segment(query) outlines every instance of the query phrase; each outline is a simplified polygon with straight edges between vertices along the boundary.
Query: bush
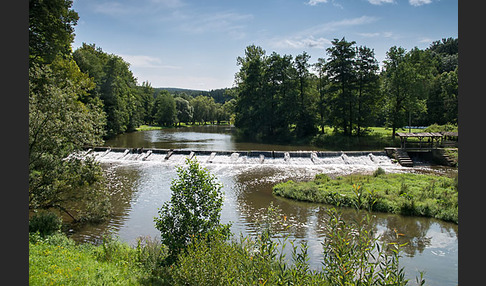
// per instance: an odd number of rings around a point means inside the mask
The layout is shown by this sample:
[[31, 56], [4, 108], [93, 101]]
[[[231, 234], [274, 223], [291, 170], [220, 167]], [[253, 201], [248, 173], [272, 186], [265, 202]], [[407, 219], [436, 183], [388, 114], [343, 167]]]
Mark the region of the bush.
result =
[[386, 173], [384, 169], [380, 167], [378, 167], [378, 169], [373, 172], [373, 176], [376, 177], [380, 175], [382, 175]]
[[33, 216], [29, 221], [29, 232], [34, 233], [39, 232], [40, 236], [45, 236], [50, 235], [54, 233], [60, 232], [62, 225], [62, 219], [56, 214], [52, 212], [42, 211], [33, 215]]
[[177, 171], [179, 178], [172, 181], [171, 189], [172, 193], [170, 201], [165, 203], [159, 210], [159, 216], [154, 218], [156, 227], [161, 233], [161, 237], [162, 243], [168, 247], [169, 255], [167, 258], [167, 263], [172, 264], [181, 250], [185, 249], [191, 238], [196, 236], [210, 235], [213, 233], [223, 233], [229, 235], [229, 229], [230, 225], [220, 225], [220, 214], [223, 202], [223, 194], [221, 191], [222, 185], [216, 181], [216, 178], [204, 168], [201, 168], [196, 159], [192, 160], [186, 159], [187, 168], [179, 167]]

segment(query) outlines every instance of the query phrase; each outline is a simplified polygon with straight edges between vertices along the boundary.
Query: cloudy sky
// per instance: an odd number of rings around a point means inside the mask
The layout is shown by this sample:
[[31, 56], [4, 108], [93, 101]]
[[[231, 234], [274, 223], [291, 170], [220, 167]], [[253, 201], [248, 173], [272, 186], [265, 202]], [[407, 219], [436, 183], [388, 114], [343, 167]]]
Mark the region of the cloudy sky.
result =
[[289, 54], [295, 57], [305, 51], [311, 56], [310, 62], [315, 63], [319, 57], [327, 58], [326, 50], [333, 39], [345, 37], [349, 41], [355, 41], [357, 46], [366, 46], [375, 50], [377, 61], [383, 62], [389, 47], [400, 46], [408, 50], [417, 47], [425, 50], [433, 41], [451, 37], [458, 38], [458, 0], [203, 0], [75, 0], [73, 6], [80, 18], [76, 27], [74, 49], [80, 47], [83, 43], [94, 44], [108, 53], [120, 56], [130, 64], [130, 69], [140, 84], [146, 80], [154, 87], [173, 87], [204, 90], [232, 87], [234, 83], [234, 74], [240, 69], [236, 64], [236, 57], [244, 55], [245, 48], [252, 44], [260, 46], [269, 54], [274, 51], [282, 55]]

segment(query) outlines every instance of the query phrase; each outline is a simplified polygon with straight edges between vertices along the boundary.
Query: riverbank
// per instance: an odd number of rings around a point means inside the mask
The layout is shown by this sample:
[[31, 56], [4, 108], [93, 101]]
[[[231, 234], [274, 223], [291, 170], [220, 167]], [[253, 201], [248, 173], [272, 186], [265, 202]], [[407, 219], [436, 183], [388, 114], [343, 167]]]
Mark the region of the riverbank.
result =
[[[340, 213], [335, 210], [329, 210], [327, 227], [331, 230], [325, 238], [327, 247], [323, 251], [326, 266], [319, 270], [311, 270], [309, 263], [308, 243], [297, 244], [284, 238], [279, 240], [273, 237], [273, 225], [287, 221], [279, 217], [279, 210], [270, 205], [257, 237], [244, 237], [228, 239], [218, 234], [207, 237], [194, 237], [186, 247], [186, 251], [180, 253], [175, 263], [167, 263], [167, 248], [157, 240], [148, 237], [139, 239], [135, 247], [111, 238], [104, 238], [101, 246], [87, 243], [77, 244], [60, 232], [42, 237], [39, 233], [29, 233], [29, 285], [77, 285], [89, 283], [91, 285], [258, 285], [336, 285], [336, 279], [346, 281], [350, 284], [377, 285], [407, 285], [408, 281], [404, 275], [404, 268], [398, 266], [402, 246], [398, 242], [398, 233], [394, 242], [379, 247], [379, 238], [370, 236], [364, 220], [346, 223], [342, 219]], [[289, 241], [291, 246], [291, 256], [286, 258], [283, 251]], [[378, 259], [369, 260], [372, 255]], [[341, 237], [347, 238], [344, 242]]]
[[295, 200], [327, 204], [343, 207], [356, 207], [361, 209], [405, 215], [431, 217], [458, 224], [458, 200], [457, 177], [451, 178], [440, 176], [408, 173], [400, 174], [385, 174], [383, 170], [379, 169], [372, 175], [352, 175], [342, 176], [332, 179], [324, 174], [316, 175], [315, 179], [307, 182], [295, 182], [291, 180], [274, 186], [273, 191], [274, 195]]

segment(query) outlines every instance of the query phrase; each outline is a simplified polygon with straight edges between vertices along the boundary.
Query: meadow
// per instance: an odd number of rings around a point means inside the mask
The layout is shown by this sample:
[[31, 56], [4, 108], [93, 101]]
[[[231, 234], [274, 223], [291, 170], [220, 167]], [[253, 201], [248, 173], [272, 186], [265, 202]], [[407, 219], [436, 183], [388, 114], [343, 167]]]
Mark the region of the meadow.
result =
[[296, 200], [334, 205], [341, 207], [353, 207], [375, 211], [414, 216], [432, 217], [446, 221], [458, 223], [458, 180], [457, 176], [453, 178], [442, 176], [408, 173], [402, 173], [387, 174], [381, 169], [377, 169], [373, 175], [365, 175], [357, 174], [342, 176], [332, 179], [324, 174], [317, 174], [314, 180], [303, 182], [295, 182], [291, 180], [275, 185], [272, 190], [274, 195]]

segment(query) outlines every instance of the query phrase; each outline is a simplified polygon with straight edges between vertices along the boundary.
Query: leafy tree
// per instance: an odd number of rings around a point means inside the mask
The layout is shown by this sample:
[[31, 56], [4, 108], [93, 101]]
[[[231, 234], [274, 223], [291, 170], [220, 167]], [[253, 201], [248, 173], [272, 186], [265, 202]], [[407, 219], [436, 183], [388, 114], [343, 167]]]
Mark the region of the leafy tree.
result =
[[82, 71], [93, 77], [97, 87], [92, 91], [92, 95], [100, 98], [104, 104], [104, 110], [107, 116], [107, 137], [111, 137], [124, 132], [134, 130], [140, 123], [144, 113], [142, 100], [136, 86], [136, 80], [129, 68], [129, 64], [120, 57], [112, 54], [108, 54], [102, 51], [102, 49], [93, 45], [82, 44], [84, 45], [74, 52], [73, 56]]
[[348, 135], [352, 134], [354, 114], [353, 115], [354, 106], [356, 101], [353, 93], [355, 86], [356, 76], [354, 66], [355, 66], [355, 62], [356, 49], [354, 48], [355, 42], [347, 42], [344, 37], [341, 40], [335, 39], [331, 42], [333, 46], [327, 49], [329, 56], [327, 63], [327, 72], [331, 85], [331, 90], [334, 94], [329, 103], [332, 106], [330, 116], [330, 120], [335, 128], [343, 130], [344, 134]]
[[312, 96], [310, 90], [310, 74], [309, 70], [310, 66], [309, 62], [310, 56], [305, 52], [295, 57], [294, 65], [296, 72], [296, 79], [298, 83], [299, 98], [298, 105], [298, 116], [296, 122], [296, 127], [295, 132], [297, 137], [305, 137], [316, 133], [315, 122], [315, 117], [314, 113]]
[[316, 64], [314, 64], [314, 68], [317, 73], [317, 88], [318, 94], [317, 109], [319, 117], [319, 124], [321, 128], [321, 133], [324, 134], [324, 127], [326, 122], [325, 120], [326, 116], [329, 112], [329, 107], [327, 103], [329, 99], [329, 79], [326, 73], [326, 62], [324, 58], [319, 58]]
[[177, 112], [177, 121], [180, 126], [180, 122], [188, 123], [192, 121], [193, 113], [193, 108], [187, 100], [181, 97], [176, 97], [175, 100]]
[[237, 64], [241, 66], [240, 71], [234, 76], [238, 86], [238, 93], [235, 111], [235, 126], [240, 129], [244, 136], [252, 137], [261, 132], [264, 115], [264, 110], [260, 107], [263, 103], [262, 99], [264, 96], [264, 80], [263, 75], [266, 64], [266, 59], [265, 52], [260, 46], [251, 45], [246, 48], [245, 53], [245, 57], [237, 57]]
[[384, 63], [383, 77], [386, 107], [388, 116], [386, 121], [392, 128], [392, 136], [394, 139], [396, 129], [407, 124], [407, 118], [410, 118], [412, 113], [419, 114], [426, 111], [426, 99], [428, 96], [430, 88], [430, 83], [433, 78], [434, 68], [430, 57], [427, 53], [416, 48], [407, 53], [404, 48], [393, 46], [387, 53], [387, 57]]
[[176, 102], [172, 95], [168, 92], [164, 90], [156, 97], [155, 102], [155, 119], [157, 123], [161, 126], [169, 126], [175, 124], [177, 117]]
[[29, 0], [29, 64], [42, 63], [49, 64], [58, 56], [65, 56], [71, 54], [71, 45], [74, 40], [74, 28], [79, 18], [78, 13], [71, 9], [73, 2], [72, 0]]
[[165, 202], [158, 212], [158, 217], [154, 218], [156, 228], [161, 232], [161, 240], [169, 249], [168, 263], [174, 262], [177, 256], [187, 245], [190, 241], [192, 237], [197, 237], [207, 235], [218, 232], [229, 236], [229, 229], [230, 225], [224, 225], [220, 223], [220, 216], [223, 200], [222, 185], [216, 181], [216, 177], [206, 169], [201, 168], [196, 158], [192, 160], [186, 159], [186, 167], [181, 166], [177, 168], [178, 178], [173, 180], [171, 186], [172, 195], [169, 202]]
[[267, 59], [264, 72], [265, 92], [265, 96], [261, 99], [263, 103], [261, 107], [264, 109], [264, 121], [262, 131], [264, 138], [275, 140], [288, 138], [290, 135], [290, 129], [293, 122], [297, 116], [297, 110], [295, 107], [297, 92], [294, 85], [296, 72], [293, 63], [292, 57], [288, 55], [281, 56], [274, 51]]
[[141, 122], [148, 124], [150, 124], [153, 122], [152, 111], [154, 107], [155, 100], [154, 95], [154, 89], [148, 81], [142, 82], [142, 86], [137, 86], [136, 88], [138, 92], [138, 97], [140, 101], [141, 106], [138, 112]]
[[[80, 101], [79, 95], [84, 95], [93, 84], [88, 79], [83, 84], [79, 84], [79, 72], [72, 75], [61, 68], [67, 64], [41, 65], [33, 64], [29, 70], [29, 210], [56, 208], [70, 215], [74, 221], [85, 220], [99, 220], [105, 217], [109, 212], [109, 197], [103, 184], [102, 169], [93, 159], [88, 158], [84, 160], [72, 155], [86, 145], [101, 145], [104, 129], [105, 119], [100, 106], [91, 103], [85, 104]], [[67, 60], [57, 59], [62, 62]]]
[[356, 73], [356, 99], [357, 103], [356, 114], [356, 119], [357, 127], [356, 125], [357, 136], [360, 136], [363, 128], [369, 127], [373, 125], [376, 114], [381, 105], [381, 97], [379, 87], [378, 63], [374, 56], [374, 51], [366, 47], [360, 46], [357, 50], [355, 65]]
[[411, 65], [406, 60], [406, 53], [405, 48], [393, 46], [388, 50], [384, 66], [383, 75], [387, 114], [387, 124], [392, 127], [392, 138], [396, 137], [395, 136], [396, 129], [405, 125], [406, 120], [405, 107], [406, 102], [411, 99], [412, 94], [410, 84], [414, 79], [414, 71]]

